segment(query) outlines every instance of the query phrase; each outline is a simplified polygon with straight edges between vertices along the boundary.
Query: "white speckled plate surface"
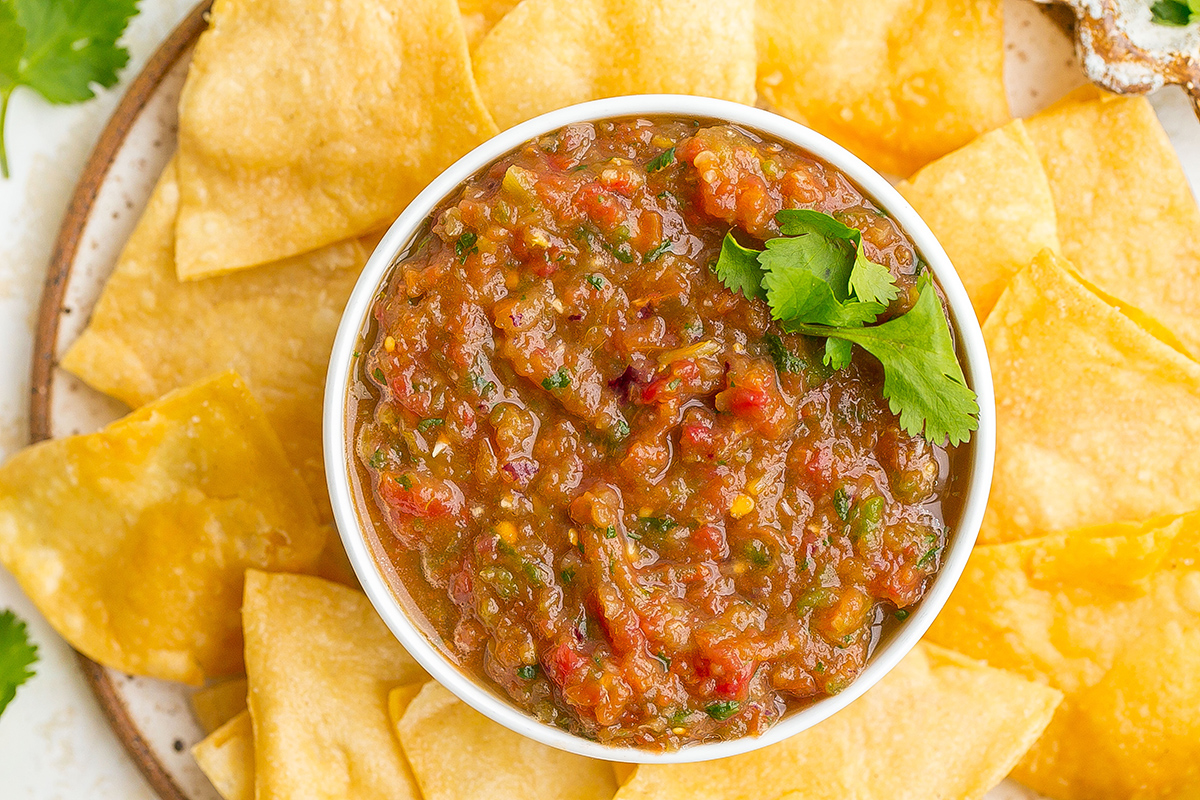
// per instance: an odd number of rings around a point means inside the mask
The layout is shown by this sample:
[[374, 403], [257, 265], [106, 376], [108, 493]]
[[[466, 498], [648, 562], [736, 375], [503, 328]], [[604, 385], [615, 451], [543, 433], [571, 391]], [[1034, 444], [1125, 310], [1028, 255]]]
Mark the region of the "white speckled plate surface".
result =
[[[33, 362], [32, 430], [35, 439], [91, 431], [126, 412], [123, 406], [96, 393], [56, 367], [58, 357], [80, 333], [121, 248], [146, 203], [157, 176], [175, 148], [176, 103], [190, 55], [190, 47], [204, 27], [204, 3], [170, 37], [130, 89], [89, 162], [63, 226], [44, 295]], [[166, 800], [217, 800], [218, 796], [199, 771], [187, 750], [203, 736], [187, 702], [191, 690], [181, 685], [126, 676], [84, 660], [88, 676], [115, 731], [154, 788]], [[1006, 71], [1013, 114], [1030, 115], [1085, 81], [1066, 36], [1029, 0], [1006, 0], [1008, 61]], [[1153, 100], [1195, 187], [1200, 179], [1200, 128], [1183, 93], [1166, 92]], [[1036, 796], [1008, 781], [988, 795], [988, 800], [1029, 800]]]

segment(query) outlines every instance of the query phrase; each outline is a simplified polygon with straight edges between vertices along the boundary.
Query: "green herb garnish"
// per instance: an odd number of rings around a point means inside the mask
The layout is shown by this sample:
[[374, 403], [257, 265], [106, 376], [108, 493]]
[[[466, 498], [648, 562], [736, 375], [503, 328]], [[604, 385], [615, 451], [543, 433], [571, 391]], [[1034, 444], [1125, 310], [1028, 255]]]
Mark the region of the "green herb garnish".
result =
[[1165, 25], [1178, 26], [1185, 26], [1200, 19], [1200, 0], [1159, 0], [1150, 7], [1153, 22]]
[[705, 711], [712, 719], [719, 721], [724, 721], [737, 713], [740, 708], [740, 702], [731, 700], [729, 701], [720, 701], [712, 703], [706, 706]]
[[673, 146], [652, 159], [647, 164], [647, 172], [650, 173], [661, 171], [675, 162], [675, 147]]
[[457, 240], [455, 246], [455, 252], [461, 264], [465, 264], [467, 257], [471, 254], [478, 252], [477, 241], [477, 234], [469, 231], [460, 235]]
[[846, 520], [849, 514], [850, 506], [850, 501], [848, 493], [844, 487], [839, 486], [834, 492], [832, 498], [833, 506], [836, 514], [842, 521]]
[[664, 239], [656, 247], [646, 253], [643, 260], [648, 263], [656, 261], [665, 253], [669, 251], [672, 243], [669, 239]]
[[0, 5], [0, 175], [7, 179], [9, 172], [4, 140], [4, 125], [9, 99], [16, 88], [24, 85], [54, 104], [77, 103], [94, 97], [93, 84], [109, 88], [117, 82], [117, 72], [127, 64], [129, 52], [115, 44], [136, 12], [136, 0], [108, 0], [102, 3], [91, 3], [86, 0], [4, 0]]
[[375, 469], [379, 469], [383, 467], [386, 462], [386, 457], [382, 449], [376, 449], [369, 459], [369, 465]]
[[909, 610], [903, 609], [896, 609], [893, 613], [893, 615], [897, 620], [902, 621], [908, 618], [910, 614]]
[[771, 556], [769, 550], [765, 544], [756, 539], [751, 541], [745, 549], [745, 556], [755, 567], [764, 568], [770, 565], [771, 561]]
[[407, 474], [403, 474], [395, 478], [396, 482], [405, 490], [411, 490], [413, 486], [411, 478]]
[[665, 517], [642, 517], [638, 520], [648, 531], [659, 534], [663, 534], [677, 527], [678, 523], [672, 519]]
[[604, 537], [607, 539], [611, 539], [616, 538], [617, 532], [615, 526], [609, 524], [604, 530]]
[[566, 388], [571, 384], [571, 377], [566, 367], [562, 367], [554, 373], [543, 380], [541, 385], [545, 390], [550, 391]]
[[33, 666], [38, 660], [38, 649], [29, 639], [25, 621], [20, 620], [10, 609], [0, 613], [0, 715], [14, 698], [18, 688], [35, 675]]
[[604, 285], [604, 279], [602, 276], [595, 274], [590, 274], [585, 279], [587, 283], [595, 289], [598, 290], [602, 289]]
[[427, 432], [434, 427], [444, 425], [444, 418], [427, 418], [418, 423], [417, 430], [422, 433]]
[[885, 267], [869, 260], [863, 252], [860, 233], [831, 216], [808, 210], [787, 210], [776, 215], [784, 235], [767, 241], [763, 252], [745, 248], [728, 234], [715, 270], [723, 285], [752, 299], [766, 299], [774, 317], [788, 331], [826, 338], [825, 364], [836, 370], [848, 366], [855, 343], [879, 361], [884, 369], [883, 395], [905, 431], [912, 435], [923, 434], [930, 442], [958, 444], [966, 440], [977, 426], [979, 410], [975, 395], [966, 385], [942, 305], [927, 273], [917, 280], [918, 299], [909, 311], [882, 324], [871, 325], [897, 295], [895, 281]]
[[763, 340], [768, 352], [780, 373], [800, 374], [804, 366], [804, 360], [791, 353], [784, 345], [782, 339], [774, 334], [767, 334]]
[[531, 680], [536, 677], [538, 669], [536, 665], [524, 665], [517, 668], [516, 673], [519, 677], [525, 680]]

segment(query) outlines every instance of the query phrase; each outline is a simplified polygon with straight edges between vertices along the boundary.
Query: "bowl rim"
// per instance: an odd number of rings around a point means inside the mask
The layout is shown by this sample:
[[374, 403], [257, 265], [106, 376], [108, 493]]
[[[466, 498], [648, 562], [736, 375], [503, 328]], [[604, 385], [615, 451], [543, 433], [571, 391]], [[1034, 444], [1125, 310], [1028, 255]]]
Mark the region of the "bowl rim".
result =
[[[615, 762], [656, 764], [697, 762], [737, 755], [773, 744], [814, 726], [849, 705], [883, 678], [919, 641], [942, 608], [963, 571], [979, 531], [991, 486], [995, 446], [994, 390], [983, 335], [968, 294], [943, 248], [924, 221], [883, 176], [838, 144], [811, 129], [768, 111], [724, 100], [686, 95], [648, 94], [600, 99], [557, 109], [507, 129], [473, 149], [434, 179], [407, 207], [385, 233], [368, 260], [345, 307], [332, 351], [326, 382], [323, 416], [324, 459], [335, 522], [352, 566], [368, 598], [396, 638], [433, 678], [481, 714], [517, 733], [547, 745], [584, 756]], [[845, 173], [865, 195], [899, 222], [941, 284], [964, 354], [964, 374], [977, 395], [980, 410], [961, 521], [945, 553], [941, 569], [918, 606], [872, 654], [860, 675], [842, 692], [821, 699], [785, 717], [761, 735], [690, 745], [671, 751], [651, 751], [600, 744], [537, 721], [449, 661], [408, 616], [372, 554], [354, 500], [348, 469], [354, 441], [345, 434], [346, 408], [354, 351], [380, 284], [434, 209], [483, 167], [538, 136], [573, 123], [657, 115], [707, 118], [742, 126], [810, 152]]]

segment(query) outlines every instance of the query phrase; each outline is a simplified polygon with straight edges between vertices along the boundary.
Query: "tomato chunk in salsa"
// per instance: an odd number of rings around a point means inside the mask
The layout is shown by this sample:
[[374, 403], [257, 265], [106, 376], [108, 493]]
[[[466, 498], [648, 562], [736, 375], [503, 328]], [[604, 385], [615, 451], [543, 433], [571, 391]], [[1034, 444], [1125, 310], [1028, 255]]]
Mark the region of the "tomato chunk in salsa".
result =
[[441, 207], [380, 292], [357, 366], [356, 469], [374, 524], [376, 553], [393, 568], [399, 593], [448, 657], [543, 721], [608, 744], [657, 749], [760, 733], [795, 707], [843, 689], [859, 674], [890, 619], [905, 616], [939, 568], [957, 488], [954, 452], [903, 432], [882, 396], [882, 368], [857, 348], [850, 366], [834, 373], [822, 364], [823, 341], [783, 332], [763, 303], [726, 290], [712, 270], [727, 231], [754, 245], [779, 233], [774, 214], [784, 208], [815, 208], [861, 230], [868, 257], [890, 268], [901, 291], [888, 314], [903, 313], [913, 302], [920, 261], [907, 236], [839, 171], [800, 150], [731, 125], [657, 117], [572, 125], [527, 144], [476, 176]]

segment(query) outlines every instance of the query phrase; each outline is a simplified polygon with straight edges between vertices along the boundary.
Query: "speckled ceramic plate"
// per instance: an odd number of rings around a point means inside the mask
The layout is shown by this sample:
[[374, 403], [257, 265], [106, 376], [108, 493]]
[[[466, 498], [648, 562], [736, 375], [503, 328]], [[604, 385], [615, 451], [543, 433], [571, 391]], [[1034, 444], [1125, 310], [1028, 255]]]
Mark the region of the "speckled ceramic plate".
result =
[[[204, 0], [168, 38], [135, 81], [104, 132], [83, 173], [57, 240], [41, 305], [34, 351], [31, 415], [33, 441], [91, 431], [127, 412], [120, 404], [93, 391], [56, 366], [58, 358], [83, 329], [92, 308], [161, 171], [175, 148], [178, 98], [194, 43], [205, 27], [210, 0]], [[117, 736], [163, 800], [218, 800], [218, 795], [193, 762], [188, 750], [204, 735], [188, 705], [191, 689], [182, 685], [124, 675], [79, 656], [85, 672]], [[1026, 0], [1006, 0], [1008, 62], [1005, 68], [1013, 114], [1027, 116], [1085, 81], [1073, 54], [1072, 45], [1057, 25]], [[1035, 796], [1009, 781], [989, 794], [988, 800], [1029, 800]], [[1192, 151], [1188, 164], [1200, 166], [1200, 133], [1190, 130]]]

